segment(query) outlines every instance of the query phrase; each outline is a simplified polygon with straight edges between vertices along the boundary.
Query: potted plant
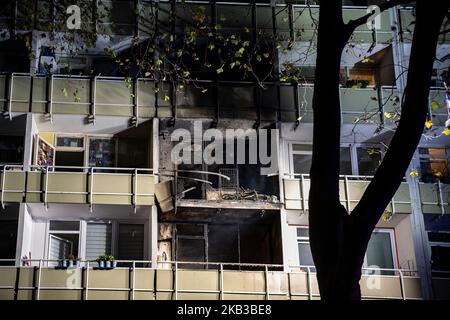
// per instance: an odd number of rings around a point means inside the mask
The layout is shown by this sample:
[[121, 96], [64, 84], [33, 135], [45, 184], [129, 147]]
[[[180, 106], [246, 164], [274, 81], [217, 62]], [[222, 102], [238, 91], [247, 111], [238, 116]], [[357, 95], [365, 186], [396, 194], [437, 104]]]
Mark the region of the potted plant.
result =
[[105, 258], [106, 256], [104, 255], [102, 255], [98, 257], [97, 260], [99, 268], [104, 268], [105, 266]]
[[60, 267], [65, 268], [68, 266], [68, 261], [67, 259], [63, 259], [61, 260], [60, 261]]
[[81, 257], [77, 257], [75, 260], [75, 265], [77, 268], [80, 267], [81, 261]]
[[74, 265], [75, 256], [71, 254], [69, 256], [68, 254], [67, 260], [68, 258], [68, 263], [67, 267], [71, 268], [75, 266]]
[[115, 259], [114, 261], [114, 256], [110, 255], [106, 255], [105, 258], [105, 267], [108, 268], [113, 268], [117, 265]]
[[117, 262], [114, 257], [115, 256], [110, 255], [109, 257], [111, 262], [111, 266], [112, 268], [116, 268], [117, 266]]

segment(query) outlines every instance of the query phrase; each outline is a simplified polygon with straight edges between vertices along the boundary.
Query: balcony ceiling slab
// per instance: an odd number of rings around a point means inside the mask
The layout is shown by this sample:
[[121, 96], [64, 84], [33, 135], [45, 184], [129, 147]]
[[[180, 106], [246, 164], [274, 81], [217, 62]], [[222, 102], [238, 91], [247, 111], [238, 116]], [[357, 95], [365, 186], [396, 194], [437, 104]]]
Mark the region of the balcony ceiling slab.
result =
[[97, 116], [95, 125], [91, 124], [87, 122], [87, 117], [82, 115], [69, 115], [53, 114], [53, 122], [50, 122], [44, 115], [38, 114], [34, 114], [33, 116], [39, 132], [57, 132], [74, 133], [97, 134], [115, 134], [126, 130], [130, 128], [130, 119], [126, 117], [101, 116]]
[[132, 206], [122, 205], [94, 205], [91, 213], [88, 205], [78, 204], [62, 204], [52, 203], [48, 204], [47, 211], [43, 204], [26, 203], [27, 210], [33, 218], [40, 219], [71, 219], [78, 220], [82, 219], [89, 220], [119, 219], [128, 220], [145, 220], [149, 219], [152, 210], [150, 206], [136, 206], [136, 213], [135, 213]]

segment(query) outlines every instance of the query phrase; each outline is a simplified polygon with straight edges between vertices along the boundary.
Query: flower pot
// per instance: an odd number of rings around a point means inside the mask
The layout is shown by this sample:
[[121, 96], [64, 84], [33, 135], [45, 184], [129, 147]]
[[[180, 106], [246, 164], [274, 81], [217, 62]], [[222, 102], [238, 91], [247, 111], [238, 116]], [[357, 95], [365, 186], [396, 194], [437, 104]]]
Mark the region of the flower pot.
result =
[[74, 261], [72, 260], [68, 260], [68, 267], [70, 268], [74, 267]]
[[111, 268], [111, 261], [105, 261], [105, 267], [107, 268]]
[[117, 261], [113, 260], [115, 261], [111, 261], [111, 266], [112, 268], [116, 268], [117, 266]]
[[105, 266], [105, 261], [101, 260], [99, 261], [98, 262], [99, 268], [104, 268]]
[[76, 260], [75, 263], [75, 267], [79, 268], [80, 266], [80, 260]]
[[61, 261], [61, 266], [65, 268], [66, 267], [68, 266], [68, 260], [65, 260], [65, 259]]

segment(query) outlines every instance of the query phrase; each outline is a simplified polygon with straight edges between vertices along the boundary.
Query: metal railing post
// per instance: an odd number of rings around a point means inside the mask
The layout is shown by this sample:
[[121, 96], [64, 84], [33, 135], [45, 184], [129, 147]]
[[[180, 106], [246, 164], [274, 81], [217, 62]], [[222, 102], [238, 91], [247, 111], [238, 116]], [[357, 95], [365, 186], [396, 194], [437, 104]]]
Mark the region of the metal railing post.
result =
[[178, 262], [175, 262], [175, 266], [174, 279], [174, 299], [177, 300], [178, 300]]
[[446, 214], [445, 213], [445, 209], [443, 197], [442, 190], [442, 188], [440, 180], [437, 181], [437, 182], [439, 198], [439, 206], [441, 210], [442, 215]]
[[42, 259], [39, 260], [38, 273], [38, 279], [36, 295], [36, 300], [40, 300], [40, 289], [42, 270]]
[[268, 272], [268, 268], [266, 264], [265, 266], [265, 271], [264, 269], [265, 279], [265, 286], [266, 300], [270, 300], [269, 289], [269, 285]]
[[50, 92], [49, 97], [50, 95], [49, 102], [49, 112], [50, 122], [53, 123], [53, 94], [54, 80], [54, 76], [52, 73], [50, 80]]
[[302, 203], [302, 208], [305, 212], [306, 210], [306, 201], [305, 197], [304, 176], [303, 174], [301, 175], [300, 176], [301, 189], [300, 193], [301, 191]]
[[134, 209], [134, 213], [138, 212], [137, 211], [137, 187], [138, 169], [136, 169], [134, 170], [133, 185], [133, 192], [132, 190], [133, 196], [133, 201], [132, 199]]
[[219, 275], [219, 288], [220, 292], [219, 297], [220, 300], [224, 300], [224, 289], [223, 272], [223, 264], [220, 264]]
[[8, 107], [8, 115], [10, 122], [12, 119], [12, 110], [13, 92], [14, 74], [15, 73], [12, 73], [10, 79], [10, 85]]
[[91, 262], [87, 261], [86, 268], [86, 274], [85, 291], [85, 300], [88, 300], [89, 281], [89, 273], [90, 263]]
[[6, 183], [5, 182], [6, 171], [7, 165], [3, 166], [1, 182], [1, 205], [4, 210], [5, 208], [4, 197], [5, 191], [5, 187]]
[[138, 126], [139, 112], [139, 78], [136, 78], [134, 90], [134, 103], [135, 101], [134, 109], [135, 107], [134, 115], [136, 119], [135, 125], [136, 127]]
[[399, 273], [400, 283], [402, 299], [405, 300], [406, 300], [407, 297], [406, 296], [405, 288], [404, 283], [404, 277], [403, 272], [400, 268], [399, 271]]
[[90, 167], [92, 168], [89, 168], [90, 176], [90, 181], [88, 193], [89, 193], [89, 205], [90, 211], [92, 214], [93, 210], [93, 193], [94, 175], [94, 167]]
[[44, 204], [45, 210], [48, 210], [48, 188], [49, 166], [46, 166], [45, 169], [45, 183], [44, 190]]
[[135, 261], [133, 261], [132, 266], [132, 300], [135, 300], [135, 278], [136, 268]]
[[346, 203], [347, 209], [350, 213], [351, 209], [350, 194], [349, 190], [348, 181], [348, 176], [344, 176], [344, 183], [345, 191]]
[[312, 295], [311, 276], [311, 271], [309, 266], [307, 266], [307, 282], [308, 292], [308, 296], [309, 300], [312, 300], [313, 296]]

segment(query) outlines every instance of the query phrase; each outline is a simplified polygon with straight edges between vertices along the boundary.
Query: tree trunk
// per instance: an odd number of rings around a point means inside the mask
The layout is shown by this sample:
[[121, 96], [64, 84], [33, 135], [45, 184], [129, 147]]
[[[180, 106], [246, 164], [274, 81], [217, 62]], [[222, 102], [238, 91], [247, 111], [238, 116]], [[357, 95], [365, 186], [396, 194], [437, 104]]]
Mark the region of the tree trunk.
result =
[[374, 228], [402, 181], [422, 134], [428, 108], [428, 99], [432, 70], [439, 31], [449, 6], [449, 0], [431, 2], [424, 0], [417, 0], [417, 14], [405, 96], [400, 123], [379, 169], [357, 206], [351, 214], [340, 204], [339, 197], [340, 104], [339, 97], [339, 76], [340, 62], [343, 49], [355, 27], [342, 23], [342, 1], [321, 1], [320, 6], [316, 73], [313, 102], [314, 119], [313, 156], [311, 170], [311, 186], [309, 200], [309, 218], [311, 250], [317, 271], [317, 276], [321, 298], [325, 300], [336, 299], [357, 300], [361, 298], [359, 282], [361, 278], [361, 271], [367, 246]]

